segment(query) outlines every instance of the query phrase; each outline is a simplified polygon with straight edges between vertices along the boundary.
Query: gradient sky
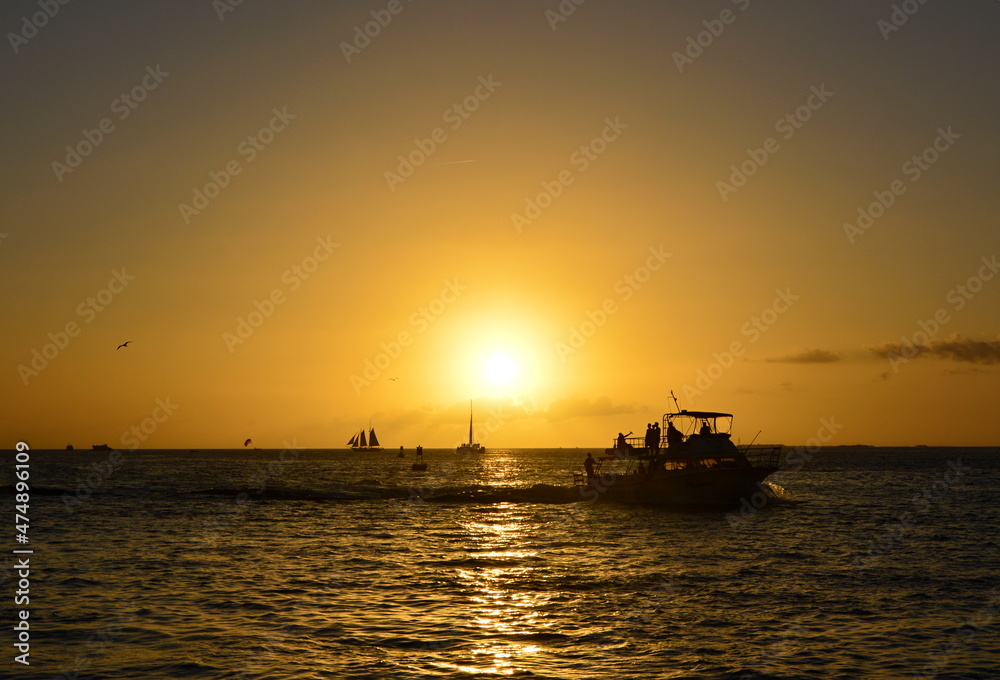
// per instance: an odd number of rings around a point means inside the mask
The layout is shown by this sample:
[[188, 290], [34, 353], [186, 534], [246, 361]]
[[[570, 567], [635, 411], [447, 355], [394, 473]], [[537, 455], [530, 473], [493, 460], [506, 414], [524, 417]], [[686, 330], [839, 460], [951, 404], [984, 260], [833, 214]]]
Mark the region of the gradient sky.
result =
[[[338, 447], [370, 419], [386, 446], [452, 446], [464, 439], [469, 400], [474, 400], [485, 446], [601, 446], [672, 409], [671, 389], [684, 407], [735, 412], [734, 438], [799, 445], [824, 432], [821, 418], [839, 425], [826, 443], [997, 445], [1000, 441], [994, 401], [1000, 381], [997, 173], [1000, 3], [928, 2], [909, 17], [890, 2], [585, 2], [563, 17], [559, 2], [276, 2], [71, 2], [44, 18], [37, 2], [10, 0], [0, 10], [3, 106], [0, 370], [2, 440], [46, 447], [128, 446], [122, 436], [145, 421], [144, 447], [283, 446]], [[517, 374], [503, 384], [484, 369], [493, 355], [507, 356]], [[879, 194], [890, 206], [858, 221]], [[214, 196], [194, 215], [196, 189]]]

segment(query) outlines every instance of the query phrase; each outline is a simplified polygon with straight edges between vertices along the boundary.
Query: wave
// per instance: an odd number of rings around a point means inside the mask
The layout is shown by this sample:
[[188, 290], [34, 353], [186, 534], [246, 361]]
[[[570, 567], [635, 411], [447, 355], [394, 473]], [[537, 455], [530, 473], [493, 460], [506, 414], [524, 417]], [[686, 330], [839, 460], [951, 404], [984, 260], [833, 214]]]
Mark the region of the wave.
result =
[[273, 500], [327, 502], [342, 502], [396, 499], [440, 503], [546, 503], [553, 504], [572, 503], [582, 500], [576, 487], [562, 487], [546, 484], [536, 484], [527, 488], [475, 486], [417, 490], [409, 487], [372, 486], [373, 479], [362, 485], [346, 485], [338, 488], [322, 490], [305, 488], [271, 486], [263, 488], [247, 486], [231, 487], [212, 487], [175, 493], [182, 496], [218, 496], [241, 497], [245, 500]]

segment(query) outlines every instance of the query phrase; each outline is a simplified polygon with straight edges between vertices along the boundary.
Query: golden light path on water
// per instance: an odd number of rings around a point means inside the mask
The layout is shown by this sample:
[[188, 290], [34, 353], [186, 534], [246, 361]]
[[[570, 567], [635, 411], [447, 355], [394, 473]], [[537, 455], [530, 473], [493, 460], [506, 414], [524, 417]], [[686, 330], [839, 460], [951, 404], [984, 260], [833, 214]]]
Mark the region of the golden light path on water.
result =
[[[540, 611], [549, 599], [540, 593], [515, 592], [508, 586], [512, 582], [529, 576], [536, 569], [522, 566], [492, 566], [484, 569], [458, 569], [458, 579], [471, 590], [472, 620], [488, 639], [481, 642], [472, 651], [473, 658], [482, 659], [482, 665], [475, 667], [450, 666], [455, 670], [471, 673], [511, 675], [519, 671], [519, 662], [542, 651], [538, 645], [503, 640], [538, 633], [540, 628], [547, 628]], [[528, 526], [526, 515], [513, 504], [500, 504], [489, 513], [488, 521], [466, 521], [461, 524], [470, 538], [469, 554], [491, 565], [506, 561], [522, 565], [527, 560], [539, 559], [538, 551], [523, 548], [537, 526]], [[494, 474], [502, 474], [503, 461], [497, 461], [500, 465], [493, 467]]]

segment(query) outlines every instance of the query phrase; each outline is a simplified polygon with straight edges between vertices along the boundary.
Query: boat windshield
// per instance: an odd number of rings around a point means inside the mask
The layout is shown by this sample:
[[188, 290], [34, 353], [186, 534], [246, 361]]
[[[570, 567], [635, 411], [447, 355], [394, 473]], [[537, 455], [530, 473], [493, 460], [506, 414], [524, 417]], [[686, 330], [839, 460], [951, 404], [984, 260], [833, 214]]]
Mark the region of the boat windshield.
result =
[[694, 434], [730, 434], [732, 426], [733, 418], [732, 414], [716, 412], [682, 410], [677, 413], [668, 413], [663, 416], [663, 431], [666, 432], [671, 425], [686, 436]]

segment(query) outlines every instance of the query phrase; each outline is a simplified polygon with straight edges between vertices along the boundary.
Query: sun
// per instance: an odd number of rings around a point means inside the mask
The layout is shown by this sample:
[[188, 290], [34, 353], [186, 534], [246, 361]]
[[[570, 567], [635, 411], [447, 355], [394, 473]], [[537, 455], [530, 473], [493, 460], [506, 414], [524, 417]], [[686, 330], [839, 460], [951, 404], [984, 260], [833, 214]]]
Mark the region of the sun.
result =
[[488, 357], [484, 365], [484, 371], [487, 378], [494, 386], [505, 386], [510, 384], [517, 377], [518, 371], [518, 367], [515, 361], [510, 355], [502, 353], [497, 353]]

